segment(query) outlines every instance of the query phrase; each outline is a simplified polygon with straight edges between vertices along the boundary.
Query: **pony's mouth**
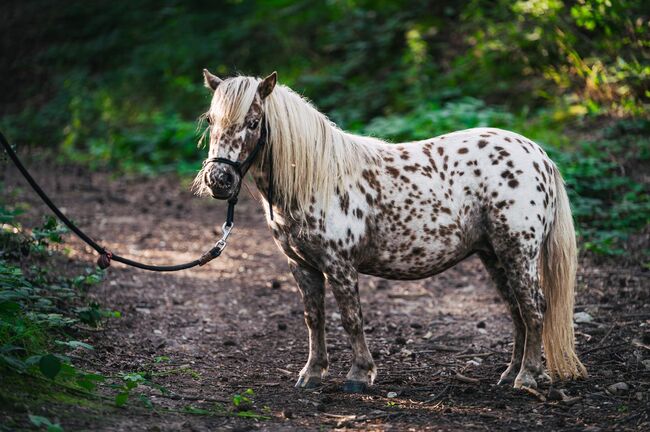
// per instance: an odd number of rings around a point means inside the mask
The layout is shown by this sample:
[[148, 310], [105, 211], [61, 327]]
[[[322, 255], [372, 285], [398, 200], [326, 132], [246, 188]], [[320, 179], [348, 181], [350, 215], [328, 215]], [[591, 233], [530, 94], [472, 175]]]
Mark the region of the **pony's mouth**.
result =
[[221, 200], [225, 200], [231, 198], [233, 195], [231, 191], [215, 191], [211, 189], [210, 191], [210, 195], [215, 199]]

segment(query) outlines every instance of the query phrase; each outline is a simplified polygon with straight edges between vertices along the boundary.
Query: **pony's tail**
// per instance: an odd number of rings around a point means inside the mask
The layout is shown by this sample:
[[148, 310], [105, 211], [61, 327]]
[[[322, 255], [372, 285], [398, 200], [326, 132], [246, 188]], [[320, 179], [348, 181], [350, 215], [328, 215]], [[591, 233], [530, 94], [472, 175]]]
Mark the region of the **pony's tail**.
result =
[[577, 264], [577, 251], [575, 233], [569, 201], [559, 169], [553, 167], [556, 192], [555, 219], [551, 226], [550, 231], [543, 245], [540, 260], [540, 277], [541, 287], [545, 297], [547, 306], [545, 314], [542, 335], [548, 371], [551, 376], [563, 379], [587, 378], [587, 371], [585, 367], [580, 361], [575, 350], [575, 340], [573, 324], [574, 292]]

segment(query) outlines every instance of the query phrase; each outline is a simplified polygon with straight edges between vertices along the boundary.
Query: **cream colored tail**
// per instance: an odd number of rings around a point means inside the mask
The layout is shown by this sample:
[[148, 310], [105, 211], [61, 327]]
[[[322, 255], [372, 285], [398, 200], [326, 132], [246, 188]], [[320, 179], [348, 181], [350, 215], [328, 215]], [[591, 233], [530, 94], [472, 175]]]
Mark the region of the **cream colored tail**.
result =
[[554, 167], [556, 191], [556, 203], [555, 218], [548, 236], [544, 242], [540, 259], [540, 281], [547, 305], [543, 328], [543, 341], [548, 370], [550, 375], [562, 379], [587, 378], [587, 370], [580, 361], [575, 351], [575, 340], [573, 324], [574, 292], [577, 264], [577, 251], [574, 228], [570, 206], [563, 180], [557, 168]]

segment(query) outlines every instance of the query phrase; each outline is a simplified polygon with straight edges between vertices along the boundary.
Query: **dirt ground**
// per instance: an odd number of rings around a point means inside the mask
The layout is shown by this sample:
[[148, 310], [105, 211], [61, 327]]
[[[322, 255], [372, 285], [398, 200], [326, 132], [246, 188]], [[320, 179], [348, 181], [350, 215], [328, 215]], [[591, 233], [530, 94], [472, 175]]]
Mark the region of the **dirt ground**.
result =
[[[509, 358], [512, 344], [511, 320], [479, 261], [474, 257], [433, 278], [411, 282], [362, 277], [361, 292], [368, 341], [379, 370], [375, 385], [365, 394], [347, 394], [340, 391], [349, 365], [350, 352], [333, 297], [327, 293], [327, 336], [331, 365], [324, 387], [309, 392], [292, 387], [307, 357], [307, 332], [303, 321], [301, 299], [284, 258], [273, 242], [260, 206], [244, 189], [236, 213], [236, 227], [224, 255], [203, 268], [170, 274], [146, 272], [114, 263], [101, 284], [92, 288], [88, 295], [106, 308], [122, 312], [122, 318], [108, 320], [101, 330], [85, 332], [85, 338], [96, 350], [75, 352], [77, 365], [112, 377], [121, 372], [154, 371], [153, 381], [171, 391], [169, 395], [148, 387], [140, 387], [158, 409], [150, 410], [131, 402], [119, 409], [107, 402], [99, 408], [60, 406], [37, 407], [36, 413], [59, 420], [66, 430], [150, 431], [267, 430], [492, 430], [650, 430], [650, 294], [647, 270], [638, 267], [622, 267], [611, 261], [598, 265], [581, 262], [577, 310], [586, 321], [576, 325], [578, 350], [591, 375], [588, 380], [541, 388], [538, 395], [495, 385]], [[192, 197], [186, 185], [174, 176], [110, 178], [106, 173], [89, 173], [78, 168], [48, 167], [34, 173], [54, 199], [74, 220], [108, 248], [130, 257], [156, 263], [175, 263], [196, 258], [214, 242], [226, 214], [223, 202]], [[233, 396], [251, 388], [254, 393], [249, 409], [269, 419], [185, 413], [189, 407], [211, 411], [217, 402], [231, 409]], [[12, 168], [5, 174], [6, 192], [20, 185], [19, 200], [33, 204], [27, 218], [43, 214], [45, 210]], [[74, 249], [65, 265], [91, 264], [97, 256], [70, 234], [66, 244]], [[1, 408], [0, 415], [13, 415]]]

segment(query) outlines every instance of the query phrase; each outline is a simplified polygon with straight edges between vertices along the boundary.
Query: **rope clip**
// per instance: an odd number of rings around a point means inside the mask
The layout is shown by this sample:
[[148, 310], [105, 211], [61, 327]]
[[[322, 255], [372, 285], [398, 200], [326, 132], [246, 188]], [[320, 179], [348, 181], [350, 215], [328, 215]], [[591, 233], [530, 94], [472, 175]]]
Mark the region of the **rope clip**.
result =
[[97, 261], [97, 265], [99, 268], [103, 270], [109, 267], [111, 264], [112, 253], [110, 251], [106, 251], [98, 257]]

